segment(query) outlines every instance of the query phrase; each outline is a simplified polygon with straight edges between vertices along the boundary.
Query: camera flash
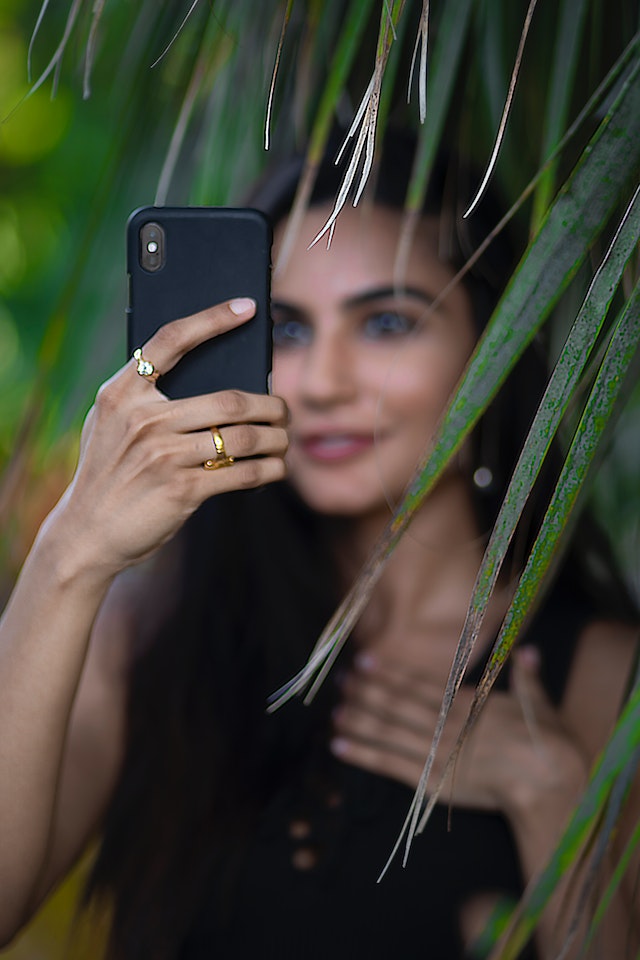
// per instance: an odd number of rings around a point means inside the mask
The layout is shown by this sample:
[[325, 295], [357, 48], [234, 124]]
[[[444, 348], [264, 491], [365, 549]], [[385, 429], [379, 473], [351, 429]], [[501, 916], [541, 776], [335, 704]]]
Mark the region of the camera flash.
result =
[[165, 261], [165, 232], [161, 224], [152, 221], [143, 223], [139, 231], [139, 263], [143, 270], [154, 273], [163, 268]]

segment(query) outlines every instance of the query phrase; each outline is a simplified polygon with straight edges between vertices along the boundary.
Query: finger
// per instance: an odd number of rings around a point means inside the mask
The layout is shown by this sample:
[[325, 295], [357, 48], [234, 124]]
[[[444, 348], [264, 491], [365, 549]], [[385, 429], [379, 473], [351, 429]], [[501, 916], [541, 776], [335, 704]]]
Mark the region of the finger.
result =
[[421, 696], [419, 691], [413, 689], [410, 695], [402, 688], [385, 683], [373, 678], [353, 677], [345, 682], [343, 693], [345, 706], [350, 705], [369, 714], [414, 730], [433, 732], [438, 714], [439, 700], [432, 701], [426, 696]]
[[512, 657], [513, 664], [511, 674], [511, 691], [518, 703], [530, 734], [534, 739], [538, 734], [538, 726], [543, 719], [547, 719], [553, 708], [540, 679], [540, 654], [537, 648], [528, 645], [515, 650]]
[[221, 426], [241, 423], [268, 424], [283, 427], [288, 423], [288, 411], [283, 398], [260, 394], [253, 394], [235, 390], [225, 390], [210, 394], [172, 401], [165, 414], [170, 417], [173, 430], [181, 432], [191, 432], [208, 428], [212, 425]]
[[[255, 301], [250, 298], [236, 298], [187, 317], [178, 319], [161, 326], [158, 330], [142, 347], [143, 357], [154, 366], [157, 373], [162, 374], [167, 372], [187, 353], [200, 344], [240, 325], [248, 320], [254, 315], [256, 307]], [[135, 373], [135, 368], [132, 364], [131, 368]]]
[[[225, 454], [236, 459], [268, 455], [284, 457], [288, 448], [288, 434], [284, 429], [256, 424], [242, 424], [235, 426], [227, 426], [218, 431], [223, 441]], [[207, 430], [187, 435], [182, 439], [186, 449], [181, 464], [185, 466], [198, 466], [210, 458], [214, 459], [219, 455], [214, 443], [211, 431]]]
[[376, 652], [366, 650], [357, 654], [354, 661], [356, 668], [370, 675], [375, 675], [399, 686], [404, 685], [410, 688], [416, 685], [427, 685], [436, 686], [431, 675], [417, 667], [415, 663], [398, 659], [394, 657], [386, 657]]
[[549, 705], [549, 699], [540, 677], [540, 651], [532, 645], [525, 645], [513, 651], [511, 676], [510, 680], [512, 691], [527, 698], [533, 706], [540, 707]]
[[334, 711], [333, 720], [336, 731], [341, 735], [352, 738], [368, 740], [401, 750], [425, 758], [434, 726], [424, 718], [417, 717], [415, 723], [401, 710], [387, 714], [373, 713], [359, 704], [350, 702], [343, 704]]
[[383, 697], [385, 689], [390, 698], [405, 698], [417, 701], [422, 704], [426, 703], [433, 707], [441, 703], [444, 687], [436, 683], [430, 678], [418, 672], [408, 664], [382, 658], [367, 651], [357, 655], [354, 661], [354, 669], [346, 681], [347, 690], [355, 692], [359, 684], [375, 684]]
[[422, 762], [421, 758], [391, 749], [379, 744], [338, 736], [330, 741], [330, 748], [334, 755], [345, 762], [349, 763], [374, 773], [391, 778], [415, 788], [419, 781], [422, 770]]
[[255, 459], [240, 459], [229, 465], [215, 470], [189, 470], [184, 472], [189, 476], [186, 482], [189, 495], [198, 505], [210, 497], [222, 493], [255, 488], [284, 479], [286, 475], [286, 468], [283, 458], [269, 456]]

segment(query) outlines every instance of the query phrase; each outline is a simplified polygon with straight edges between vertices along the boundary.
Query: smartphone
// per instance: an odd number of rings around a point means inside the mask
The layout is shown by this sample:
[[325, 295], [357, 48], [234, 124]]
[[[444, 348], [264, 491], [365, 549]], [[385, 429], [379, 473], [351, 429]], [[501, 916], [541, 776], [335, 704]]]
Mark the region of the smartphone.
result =
[[172, 320], [192, 314], [234, 297], [252, 297], [257, 303], [256, 315], [244, 324], [196, 347], [158, 380], [158, 386], [171, 400], [227, 389], [237, 389], [254, 393], [264, 393], [269, 391], [272, 349], [272, 335], [270, 314], [271, 226], [263, 214], [253, 209], [214, 207], [145, 207], [133, 211], [127, 222], [127, 269], [129, 281], [129, 301], [127, 309], [127, 335], [129, 356], [163, 325]]

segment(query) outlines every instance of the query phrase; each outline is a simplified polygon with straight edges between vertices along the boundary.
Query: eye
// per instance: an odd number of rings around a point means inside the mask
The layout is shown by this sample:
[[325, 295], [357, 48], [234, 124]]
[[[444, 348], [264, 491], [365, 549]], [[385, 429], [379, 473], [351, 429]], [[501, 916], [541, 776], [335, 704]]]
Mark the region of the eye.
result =
[[379, 339], [407, 334], [413, 330], [415, 326], [415, 320], [407, 316], [403, 313], [390, 310], [385, 310], [369, 315], [366, 319], [364, 326], [364, 332], [368, 339]]
[[309, 344], [311, 339], [311, 329], [309, 325], [299, 320], [291, 318], [281, 319], [274, 318], [273, 325], [273, 341], [274, 347], [284, 347], [305, 346]]

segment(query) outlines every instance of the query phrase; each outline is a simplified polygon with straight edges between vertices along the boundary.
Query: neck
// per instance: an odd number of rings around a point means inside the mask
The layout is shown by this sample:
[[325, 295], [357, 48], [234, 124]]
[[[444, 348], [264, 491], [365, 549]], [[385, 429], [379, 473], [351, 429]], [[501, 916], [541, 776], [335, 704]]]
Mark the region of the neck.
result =
[[[401, 630], [416, 623], [462, 621], [469, 601], [484, 548], [484, 540], [479, 531], [467, 488], [461, 478], [448, 478], [435, 489], [416, 514], [388, 562], [360, 624], [359, 635], [375, 630]], [[351, 584], [368, 558], [389, 519], [389, 514], [359, 519], [347, 532], [343, 531], [338, 540], [338, 558], [345, 585]]]

